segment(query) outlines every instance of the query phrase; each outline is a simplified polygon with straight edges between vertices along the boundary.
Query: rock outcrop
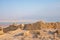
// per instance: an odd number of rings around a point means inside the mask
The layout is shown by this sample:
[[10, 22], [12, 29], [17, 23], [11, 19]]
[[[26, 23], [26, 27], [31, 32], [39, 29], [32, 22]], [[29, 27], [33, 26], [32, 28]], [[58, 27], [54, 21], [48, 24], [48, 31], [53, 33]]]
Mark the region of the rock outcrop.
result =
[[21, 24], [17, 25], [13, 24], [8, 26], [9, 27], [3, 28], [1, 28], [1, 32], [3, 30], [4, 33], [11, 31], [17, 30], [19, 28], [22, 30], [35, 30], [48, 29], [58, 29], [59, 34], [60, 32], [60, 22], [49, 22], [51, 23], [47, 22], [39, 21], [38, 22], [29, 24]]
[[[9, 27], [4, 28], [0, 27], [0, 35], [3, 35], [5, 33], [4, 37], [5, 36], [7, 36], [10, 35], [8, 36], [13, 38], [11, 39], [16, 38], [18, 39], [16, 40], [21, 40], [19, 39], [24, 40], [30, 39], [33, 40], [31, 39], [36, 40], [59, 40], [60, 38], [60, 22], [47, 22], [39, 21], [34, 23], [28, 24], [20, 24], [18, 25], [14, 24], [7, 26]], [[1, 38], [3, 39], [2, 36]], [[7, 34], [8, 34], [9, 35], [7, 35]]]

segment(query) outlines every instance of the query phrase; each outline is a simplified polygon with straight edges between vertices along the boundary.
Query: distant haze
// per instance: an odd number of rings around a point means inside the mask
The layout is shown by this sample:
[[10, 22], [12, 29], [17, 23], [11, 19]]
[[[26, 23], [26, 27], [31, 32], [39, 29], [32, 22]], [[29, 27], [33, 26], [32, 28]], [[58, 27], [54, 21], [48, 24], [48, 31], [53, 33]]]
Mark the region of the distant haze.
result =
[[0, 23], [1, 21], [12, 20], [39, 20], [42, 19], [40, 20], [53, 21], [60, 21], [60, 0], [0, 0]]

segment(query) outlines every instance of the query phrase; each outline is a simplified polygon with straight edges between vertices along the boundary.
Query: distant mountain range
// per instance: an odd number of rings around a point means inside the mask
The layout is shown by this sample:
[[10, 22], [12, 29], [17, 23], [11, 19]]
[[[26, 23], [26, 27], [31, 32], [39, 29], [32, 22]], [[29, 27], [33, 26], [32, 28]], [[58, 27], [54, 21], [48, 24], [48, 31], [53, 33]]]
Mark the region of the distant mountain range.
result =
[[36, 20], [0, 20], [0, 22], [34, 22], [38, 20]]

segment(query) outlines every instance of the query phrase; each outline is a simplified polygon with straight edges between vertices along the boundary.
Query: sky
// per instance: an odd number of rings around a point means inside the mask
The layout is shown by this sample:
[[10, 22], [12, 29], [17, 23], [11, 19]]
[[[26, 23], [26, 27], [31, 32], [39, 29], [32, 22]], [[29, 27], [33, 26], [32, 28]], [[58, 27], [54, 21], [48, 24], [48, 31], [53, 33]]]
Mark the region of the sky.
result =
[[48, 21], [60, 21], [60, 0], [0, 0], [0, 20], [40, 20], [40, 19]]

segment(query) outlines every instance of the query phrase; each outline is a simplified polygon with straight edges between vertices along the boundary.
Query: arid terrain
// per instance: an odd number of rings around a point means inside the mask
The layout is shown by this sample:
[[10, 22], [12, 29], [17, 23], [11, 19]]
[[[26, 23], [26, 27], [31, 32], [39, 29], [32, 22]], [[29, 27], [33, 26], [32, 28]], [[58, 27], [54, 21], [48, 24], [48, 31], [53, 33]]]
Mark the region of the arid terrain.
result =
[[48, 22], [38, 21], [38, 22], [27, 24], [14, 24], [10, 25], [7, 27], [0, 27], [0, 40], [60, 40], [60, 22]]

